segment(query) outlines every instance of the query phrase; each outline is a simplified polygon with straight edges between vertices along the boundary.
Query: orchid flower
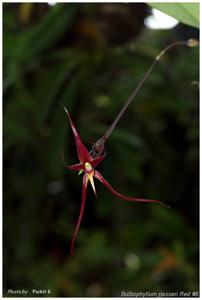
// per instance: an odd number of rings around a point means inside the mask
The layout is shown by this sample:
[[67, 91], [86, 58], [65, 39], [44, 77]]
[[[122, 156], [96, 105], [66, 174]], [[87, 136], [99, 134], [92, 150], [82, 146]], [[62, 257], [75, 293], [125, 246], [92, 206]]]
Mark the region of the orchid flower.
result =
[[83, 174], [83, 181], [82, 190], [81, 203], [80, 212], [76, 227], [71, 241], [70, 252], [73, 255], [74, 245], [80, 226], [84, 212], [85, 205], [86, 199], [86, 193], [88, 184], [90, 181], [92, 188], [96, 196], [96, 191], [94, 182], [94, 178], [98, 179], [111, 193], [120, 198], [126, 201], [139, 202], [153, 202], [158, 203], [164, 206], [167, 206], [160, 201], [156, 200], [152, 200], [137, 198], [126, 196], [116, 191], [108, 182], [102, 175], [102, 174], [95, 169], [99, 163], [100, 164], [105, 158], [105, 152], [103, 155], [93, 158], [92, 156], [83, 143], [68, 112], [68, 110], [64, 107], [66, 113], [68, 117], [75, 140], [76, 144], [78, 157], [79, 159], [79, 163], [71, 166], [67, 166], [63, 157], [63, 161], [66, 167], [71, 170], [78, 171]]
[[120, 119], [143, 85], [145, 81], [151, 73], [154, 68], [166, 52], [176, 46], [184, 45], [190, 47], [197, 47], [199, 43], [194, 39], [188, 39], [187, 41], [183, 41], [175, 42], [171, 44], [166, 47], [157, 55], [149, 68], [138, 85], [129, 97], [120, 111], [108, 129], [105, 133], [92, 147], [91, 151], [89, 152], [83, 143], [76, 129], [66, 108], [64, 107], [66, 113], [70, 123], [74, 136], [76, 144], [79, 163], [71, 166], [67, 166], [64, 161], [64, 156], [63, 161], [66, 167], [72, 170], [79, 171], [79, 174], [83, 174], [83, 181], [81, 203], [80, 212], [76, 227], [71, 242], [71, 247], [70, 251], [72, 255], [73, 253], [74, 245], [80, 226], [84, 212], [85, 205], [86, 199], [86, 193], [89, 180], [96, 196], [96, 192], [94, 182], [94, 177], [100, 181], [111, 193], [120, 198], [126, 201], [139, 202], [153, 202], [158, 203], [166, 207], [169, 207], [160, 201], [156, 200], [152, 200], [137, 198], [126, 196], [118, 192], [103, 178], [102, 174], [95, 169], [99, 163], [101, 163], [104, 159], [106, 154], [105, 151], [105, 143], [111, 134]]

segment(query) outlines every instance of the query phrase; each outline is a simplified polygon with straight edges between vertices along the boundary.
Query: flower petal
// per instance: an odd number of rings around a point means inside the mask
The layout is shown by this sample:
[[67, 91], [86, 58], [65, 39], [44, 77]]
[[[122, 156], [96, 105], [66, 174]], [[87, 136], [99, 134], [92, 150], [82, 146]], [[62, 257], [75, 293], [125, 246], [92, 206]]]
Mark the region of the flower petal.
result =
[[95, 168], [99, 163], [105, 159], [106, 153], [101, 156], [92, 160], [91, 163], [92, 167]]
[[89, 179], [93, 190], [96, 197], [97, 197], [96, 191], [93, 178], [93, 172], [89, 172], [91, 173], [86, 173], [86, 175], [87, 175]]
[[87, 186], [89, 180], [86, 174], [84, 174], [83, 178], [82, 195], [80, 211], [79, 217], [77, 223], [75, 230], [73, 234], [73, 237], [71, 241], [70, 252], [72, 256], [73, 254], [74, 248], [74, 244], [79, 230], [83, 215], [85, 207], [86, 198], [86, 194]]
[[82, 171], [80, 170], [85, 171], [85, 167], [83, 163], [79, 163], [79, 164], [72, 165], [70, 166], [66, 166], [68, 169], [78, 171]]
[[77, 153], [80, 161], [81, 162], [91, 161], [92, 159], [90, 154], [85, 146], [82, 141], [75, 127], [73, 122], [72, 121], [67, 109], [63, 106], [64, 109], [67, 115], [73, 132], [76, 144], [77, 149]]
[[63, 163], [65, 167], [71, 170], [79, 171], [81, 170], [85, 171], [85, 167], [83, 163], [81, 163], [69, 166], [69, 164], [68, 166], [66, 162], [65, 162], [63, 150], [61, 150], [61, 154]]
[[95, 171], [95, 172], [94, 176], [102, 183], [106, 186], [109, 191], [116, 196], [126, 201], [139, 202], [153, 202], [158, 203], [166, 207], [169, 207], [162, 202], [158, 200], [153, 200], [145, 199], [130, 197], [124, 195], [118, 192], [112, 188], [112, 187], [103, 177], [98, 171]]

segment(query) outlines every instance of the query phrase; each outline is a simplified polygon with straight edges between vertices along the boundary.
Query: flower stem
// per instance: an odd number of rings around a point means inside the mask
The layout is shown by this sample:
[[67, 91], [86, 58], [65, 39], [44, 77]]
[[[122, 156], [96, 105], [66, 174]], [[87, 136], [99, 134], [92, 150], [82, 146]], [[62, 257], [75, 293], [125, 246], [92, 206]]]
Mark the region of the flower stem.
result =
[[183, 45], [190, 47], [195, 47], [198, 45], [198, 41], [193, 39], [188, 39], [190, 40], [184, 41], [174, 42], [163, 49], [155, 58], [153, 62], [141, 80], [138, 85], [129, 97], [125, 103], [123, 107], [114, 120], [111, 125], [105, 133], [92, 147], [91, 153], [94, 157], [99, 156], [101, 155], [104, 150], [104, 145], [106, 140], [108, 139], [116, 125], [124, 113], [125, 111], [132, 101], [136, 96], [146, 80], [156, 65], [165, 53], [172, 48], [176, 46]]

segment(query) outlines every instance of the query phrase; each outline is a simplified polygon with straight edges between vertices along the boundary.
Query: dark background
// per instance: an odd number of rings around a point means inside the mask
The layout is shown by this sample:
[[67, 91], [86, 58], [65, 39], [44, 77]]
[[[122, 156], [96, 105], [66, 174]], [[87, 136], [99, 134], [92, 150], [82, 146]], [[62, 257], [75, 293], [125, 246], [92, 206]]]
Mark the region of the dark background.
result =
[[179, 290], [198, 291], [198, 269], [199, 177], [198, 162], [199, 158], [198, 93], [198, 49], [182, 47], [175, 48], [166, 55], [155, 69], [134, 101], [123, 116], [106, 145], [107, 157], [98, 168], [109, 182], [119, 191], [127, 195], [160, 200], [172, 207], [167, 209], [155, 204], [129, 203], [115, 197], [96, 181], [98, 196], [96, 200], [90, 187], [88, 191], [85, 214], [76, 243], [74, 257], [69, 256], [69, 243], [79, 214], [82, 180], [77, 173], [64, 169], [59, 150], [64, 149], [66, 161], [71, 165], [78, 162], [74, 140], [66, 116], [59, 103], [64, 103], [68, 108], [84, 142], [89, 148], [106, 130], [159, 51], [172, 42], [198, 36], [198, 30], [182, 24], [170, 30], [152, 30], [145, 27], [144, 20], [150, 13], [150, 8], [145, 4], [61, 4], [54, 5], [26, 3], [7, 3], [3, 5], [4, 85], [4, 178], [3, 182], [4, 200], [3, 237], [4, 297], [9, 289], [29, 289], [31, 295], [32, 288], [51, 289], [51, 296], [119, 296], [122, 290], [127, 291], [174, 292]]

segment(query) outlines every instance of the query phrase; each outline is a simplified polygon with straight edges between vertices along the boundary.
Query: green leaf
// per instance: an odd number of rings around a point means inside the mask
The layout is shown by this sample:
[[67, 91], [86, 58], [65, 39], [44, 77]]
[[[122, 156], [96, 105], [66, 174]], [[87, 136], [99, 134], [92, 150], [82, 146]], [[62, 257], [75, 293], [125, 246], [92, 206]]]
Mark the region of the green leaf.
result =
[[[33, 63], [36, 59], [37, 56], [41, 56], [43, 51], [46, 51], [46, 55], [50, 54], [49, 53], [48, 49], [53, 48], [62, 37], [64, 37], [65, 33], [73, 21], [78, 6], [71, 4], [65, 5], [60, 3], [53, 7], [49, 9], [43, 18], [39, 22], [25, 30], [21, 32], [16, 36], [11, 31], [4, 39], [4, 57], [9, 65], [13, 68], [22, 68], [22, 63], [26, 62], [26, 64]], [[11, 47], [14, 43], [15, 47]]]
[[199, 3], [147, 3], [154, 8], [159, 10], [164, 13], [173, 17], [179, 21], [188, 25], [199, 28]]

